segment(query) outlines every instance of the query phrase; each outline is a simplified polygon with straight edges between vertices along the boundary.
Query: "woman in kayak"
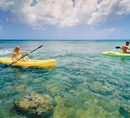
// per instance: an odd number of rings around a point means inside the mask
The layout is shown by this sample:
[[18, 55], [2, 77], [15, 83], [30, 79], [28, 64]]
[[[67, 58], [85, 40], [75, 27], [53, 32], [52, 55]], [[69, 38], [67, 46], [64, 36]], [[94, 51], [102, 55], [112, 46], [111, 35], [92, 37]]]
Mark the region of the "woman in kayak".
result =
[[[29, 52], [25, 51], [21, 51], [20, 47], [18, 46], [17, 45], [14, 49], [14, 54], [13, 52], [12, 59], [13, 61], [17, 61], [20, 57], [21, 58], [21, 54], [24, 53], [29, 54]], [[30, 60], [26, 55], [25, 57], [21, 59], [20, 60], [20, 61], [29, 62], [30, 62]]]
[[125, 42], [127, 43], [121, 47], [122, 52], [125, 53], [130, 53], [130, 52], [127, 52], [127, 50], [130, 50], [130, 48], [127, 46], [129, 46], [129, 42]]

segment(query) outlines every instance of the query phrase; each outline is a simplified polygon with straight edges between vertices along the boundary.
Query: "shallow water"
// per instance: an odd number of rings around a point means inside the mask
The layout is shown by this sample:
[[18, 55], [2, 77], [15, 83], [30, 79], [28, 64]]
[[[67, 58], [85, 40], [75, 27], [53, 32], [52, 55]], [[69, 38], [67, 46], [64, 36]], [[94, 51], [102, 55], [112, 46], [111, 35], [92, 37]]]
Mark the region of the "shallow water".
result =
[[17, 67], [13, 67], [3, 68], [3, 64], [0, 64], [0, 69], [1, 73], [0, 80], [0, 117], [5, 118], [11, 118], [9, 117], [18, 118], [25, 118], [25, 116], [19, 115], [12, 110], [14, 102], [24, 97], [24, 96], [36, 93], [39, 94], [47, 94], [53, 97], [57, 104], [54, 110], [52, 117], [55, 118], [128, 118], [130, 115], [130, 106], [129, 108], [130, 100], [130, 92], [129, 94], [130, 86], [130, 65], [130, 58], [126, 58], [105, 56], [102, 55], [101, 52], [106, 51], [121, 51], [114, 48], [118, 45], [120, 46], [126, 42], [124, 41], [0, 41], [0, 57], [11, 57], [14, 48], [17, 44], [24, 50], [31, 51], [39, 46], [43, 44], [43, 47], [29, 55], [29, 59], [56, 59], [57, 63], [56, 67], [44, 68], [35, 68]]

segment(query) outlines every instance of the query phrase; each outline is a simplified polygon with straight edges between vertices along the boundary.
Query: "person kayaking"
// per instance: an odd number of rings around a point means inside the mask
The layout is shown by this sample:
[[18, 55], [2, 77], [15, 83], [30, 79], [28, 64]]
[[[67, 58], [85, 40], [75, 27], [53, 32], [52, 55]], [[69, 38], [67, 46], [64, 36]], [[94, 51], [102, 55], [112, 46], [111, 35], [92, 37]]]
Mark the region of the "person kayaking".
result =
[[12, 60], [16, 62], [17, 62], [18, 59], [20, 59], [19, 61], [27, 62], [31, 62], [31, 61], [26, 55], [25, 57], [21, 59], [20, 60], [21, 56], [22, 53], [29, 54], [30, 54], [30, 52], [24, 51], [21, 50], [19, 46], [17, 46], [14, 48], [14, 52], [12, 56]]
[[129, 50], [130, 50], [130, 48], [127, 46], [129, 46], [129, 42], [125, 42], [127, 43], [125, 44], [121, 47], [122, 52], [125, 53], [130, 53], [130, 52], [126, 51]]

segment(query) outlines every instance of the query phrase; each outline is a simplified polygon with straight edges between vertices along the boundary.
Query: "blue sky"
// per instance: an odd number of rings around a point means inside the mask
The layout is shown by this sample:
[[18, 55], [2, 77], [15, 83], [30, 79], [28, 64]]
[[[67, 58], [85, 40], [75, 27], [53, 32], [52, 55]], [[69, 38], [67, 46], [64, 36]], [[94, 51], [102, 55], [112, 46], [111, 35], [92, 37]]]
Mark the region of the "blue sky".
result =
[[45, 40], [57, 39], [61, 40], [66, 39], [81, 39], [85, 40], [96, 39], [121, 39], [126, 40], [130, 39], [130, 29], [129, 25], [130, 19], [130, 0], [20, 0], [1, 0], [0, 3], [0, 39], [47, 39]]

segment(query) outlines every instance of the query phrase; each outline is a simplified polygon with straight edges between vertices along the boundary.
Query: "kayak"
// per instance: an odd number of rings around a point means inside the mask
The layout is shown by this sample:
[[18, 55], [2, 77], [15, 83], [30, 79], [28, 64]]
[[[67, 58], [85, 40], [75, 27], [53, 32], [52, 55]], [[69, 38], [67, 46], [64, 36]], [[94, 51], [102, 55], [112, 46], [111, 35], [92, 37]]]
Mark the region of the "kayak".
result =
[[130, 54], [126, 53], [118, 52], [106, 51], [107, 52], [102, 52], [102, 55], [111, 56], [126, 57], [130, 57]]
[[[51, 59], [47, 60], [31, 60], [31, 62], [25, 62], [19, 61], [13, 64], [13, 66], [17, 66], [30, 67], [44, 67], [55, 66], [56, 64], [56, 60], [54, 59]], [[7, 64], [8, 65], [12, 63], [13, 62], [11, 58], [5, 57], [4, 58], [0, 58], [0, 63]]]

